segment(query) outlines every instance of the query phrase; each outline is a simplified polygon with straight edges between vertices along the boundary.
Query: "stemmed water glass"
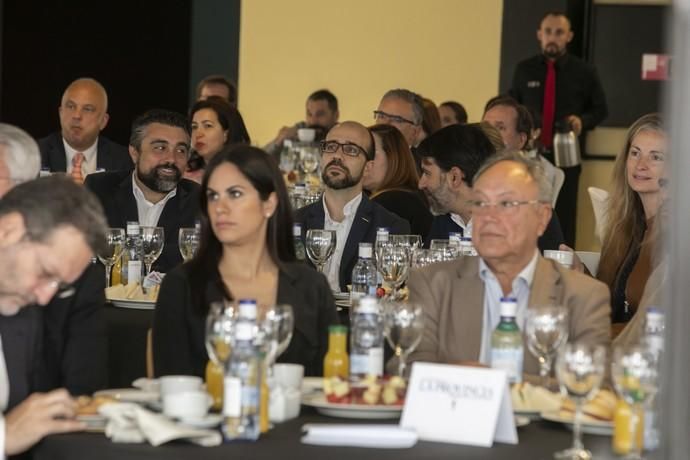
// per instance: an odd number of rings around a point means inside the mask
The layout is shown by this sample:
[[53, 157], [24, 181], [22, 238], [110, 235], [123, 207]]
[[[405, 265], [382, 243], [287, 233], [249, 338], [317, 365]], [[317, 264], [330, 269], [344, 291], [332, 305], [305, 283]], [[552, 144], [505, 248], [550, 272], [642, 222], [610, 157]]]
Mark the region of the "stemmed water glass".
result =
[[377, 266], [377, 270], [381, 273], [383, 280], [389, 284], [393, 289], [391, 296], [393, 297], [396, 290], [398, 290], [406, 280], [410, 264], [410, 257], [405, 247], [392, 245], [383, 247], [378, 255]]
[[234, 335], [235, 326], [237, 319], [237, 310], [232, 304], [223, 302], [211, 302], [206, 320], [205, 345], [209, 358], [217, 365], [223, 367], [229, 358], [231, 352]]
[[422, 240], [420, 235], [413, 235], [390, 235], [389, 238], [391, 242], [394, 246], [404, 247], [407, 251], [409, 256], [410, 264], [412, 261], [412, 257], [415, 251], [421, 247]]
[[421, 268], [429, 265], [436, 262], [430, 249], [418, 249], [413, 252], [412, 259], [411, 268]]
[[453, 260], [459, 257], [460, 253], [460, 249], [459, 244], [446, 239], [432, 239], [430, 243], [430, 250], [436, 254], [442, 261], [446, 261]]
[[125, 232], [123, 228], [108, 228], [105, 235], [106, 240], [106, 244], [104, 248], [104, 252], [98, 254], [98, 258], [105, 267], [105, 284], [106, 288], [110, 286], [111, 271], [113, 266], [121, 256], [124, 248]]
[[560, 349], [556, 365], [556, 373], [559, 381], [561, 393], [571, 398], [575, 404], [575, 412], [573, 428], [573, 446], [569, 448], [554, 454], [554, 458], [561, 460], [569, 459], [578, 460], [588, 460], [592, 458], [590, 452], [584, 448], [581, 438], [581, 422], [584, 403], [596, 394], [603, 380], [606, 357], [606, 352], [604, 347], [600, 345], [591, 345], [583, 343], [568, 343]]
[[184, 262], [186, 262], [192, 259], [198, 250], [200, 243], [200, 234], [198, 229], [193, 227], [188, 228], [179, 228], [178, 243], [179, 250]]
[[303, 171], [306, 175], [310, 175], [314, 173], [318, 168], [319, 164], [319, 159], [318, 150], [314, 148], [310, 147], [302, 147], [300, 153], [300, 166]]
[[150, 273], [154, 261], [158, 259], [163, 250], [165, 239], [163, 227], [141, 227], [141, 238], [142, 242], [144, 263], [146, 268], [146, 276]]
[[640, 413], [645, 403], [653, 397], [656, 392], [658, 382], [657, 361], [648, 348], [640, 346], [633, 346], [628, 348], [620, 347], [614, 350], [611, 370], [614, 384], [617, 392], [631, 407], [631, 420], [630, 427], [632, 443], [632, 448], [630, 454], [624, 458], [631, 460], [638, 460], [642, 459], [641, 453], [642, 447], [637, 441], [636, 435], [640, 421]]
[[387, 301], [383, 303], [384, 325], [384, 334], [389, 344], [394, 351], [398, 361], [398, 375], [403, 378], [406, 365], [406, 358], [418, 345], [422, 338], [424, 321], [423, 320], [423, 311], [421, 306], [416, 304], [404, 302]]
[[325, 264], [335, 251], [336, 243], [336, 234], [333, 230], [311, 229], [306, 232], [306, 251], [309, 258], [316, 267], [319, 272], [323, 272]]
[[260, 322], [259, 330], [261, 335], [260, 342], [266, 354], [265, 361], [268, 374], [271, 378], [273, 365], [278, 357], [286, 350], [292, 338], [294, 326], [294, 314], [291, 305], [276, 305], [269, 308], [264, 312]]
[[549, 377], [552, 367], [553, 359], [558, 350], [563, 344], [567, 342], [568, 334], [568, 311], [565, 307], [559, 306], [539, 306], [530, 308], [527, 310], [526, 329], [526, 333], [529, 351], [538, 359], [540, 366], [540, 374], [543, 387], [549, 389]]

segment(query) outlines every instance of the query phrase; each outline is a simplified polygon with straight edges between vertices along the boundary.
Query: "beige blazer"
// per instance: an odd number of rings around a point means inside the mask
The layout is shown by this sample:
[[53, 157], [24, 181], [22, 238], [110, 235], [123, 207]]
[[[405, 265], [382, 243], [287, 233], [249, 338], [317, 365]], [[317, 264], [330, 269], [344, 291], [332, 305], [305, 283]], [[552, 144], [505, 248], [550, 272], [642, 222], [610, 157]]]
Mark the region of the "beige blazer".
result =
[[[412, 271], [408, 281], [410, 302], [419, 302], [423, 307], [425, 314], [424, 334], [421, 343], [409, 358], [409, 362], [422, 361], [449, 363], [479, 360], [483, 322], [484, 284], [479, 275], [479, 257], [462, 257], [454, 261], [434, 264], [422, 269]], [[569, 341], [584, 341], [594, 344], [610, 345], [610, 299], [608, 287], [601, 282], [583, 274], [562, 267], [555, 262], [539, 256], [527, 308], [542, 305], [565, 305], [569, 310], [570, 318]], [[523, 371], [528, 374], [539, 374], [539, 362], [525, 347]]]

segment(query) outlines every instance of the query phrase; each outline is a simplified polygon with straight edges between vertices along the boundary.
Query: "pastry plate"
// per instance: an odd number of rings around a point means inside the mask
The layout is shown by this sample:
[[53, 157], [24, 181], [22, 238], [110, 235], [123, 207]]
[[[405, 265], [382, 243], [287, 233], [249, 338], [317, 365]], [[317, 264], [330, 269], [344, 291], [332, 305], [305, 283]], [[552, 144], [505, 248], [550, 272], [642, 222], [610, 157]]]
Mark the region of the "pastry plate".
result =
[[327, 401], [325, 395], [321, 392], [315, 392], [315, 393], [303, 395], [302, 400], [302, 405], [314, 407], [320, 413], [324, 415], [341, 418], [360, 419], [398, 419], [402, 411], [402, 406], [369, 405], [363, 404], [345, 404], [331, 403]]
[[107, 417], [99, 414], [95, 414], [91, 415], [77, 415], [76, 419], [86, 425], [86, 431], [91, 432], [104, 432], [107, 421]]
[[121, 308], [143, 310], [154, 310], [156, 302], [154, 301], [135, 300], [129, 299], [113, 299], [106, 299], [115, 306]]
[[339, 301], [342, 300], [348, 300], [349, 302], [350, 297], [350, 293], [348, 292], [333, 292], [334, 299]]
[[159, 401], [161, 393], [153, 391], [148, 391], [132, 388], [120, 388], [118, 389], [112, 389], [102, 390], [94, 393], [94, 397], [103, 396], [107, 396], [121, 402], [150, 403]]
[[531, 420], [530, 418], [526, 416], [516, 415], [514, 417], [516, 427], [523, 427], [530, 424]]
[[[597, 420], [590, 417], [584, 416], [581, 424], [583, 433], [597, 435], [611, 436], [613, 433], [614, 426], [612, 421], [607, 421]], [[573, 426], [573, 416], [569, 415], [565, 415], [559, 411], [553, 411], [549, 412], [541, 412], [541, 419], [564, 424], [571, 430]]]
[[223, 416], [219, 414], [206, 414], [204, 417], [195, 419], [189, 419], [183, 418], [179, 419], [179, 423], [183, 425], [202, 429], [213, 428], [219, 425], [223, 421]]
[[302, 381], [302, 393], [305, 394], [312, 393], [317, 391], [321, 391], [323, 387], [323, 377], [304, 377]]

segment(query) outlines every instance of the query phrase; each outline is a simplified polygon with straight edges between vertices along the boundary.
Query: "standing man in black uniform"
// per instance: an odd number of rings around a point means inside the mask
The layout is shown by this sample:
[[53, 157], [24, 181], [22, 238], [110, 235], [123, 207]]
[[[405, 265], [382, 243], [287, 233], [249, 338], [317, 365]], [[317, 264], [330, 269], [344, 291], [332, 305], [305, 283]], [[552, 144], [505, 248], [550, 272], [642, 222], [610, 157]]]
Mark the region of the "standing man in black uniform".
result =
[[[540, 113], [542, 118], [541, 141], [546, 158], [554, 161], [552, 148], [555, 122], [568, 122], [580, 140], [581, 152], [584, 145], [584, 132], [592, 129], [604, 119], [608, 113], [605, 97], [599, 78], [593, 66], [574, 56], [567, 53], [567, 45], [573, 38], [570, 22], [563, 12], [550, 12], [543, 15], [537, 35], [542, 53], [520, 62], [516, 67], [511, 88], [509, 92], [516, 100]], [[574, 248], [577, 208], [577, 195], [581, 165], [564, 168], [565, 181], [558, 198], [556, 208], [567, 244]]]

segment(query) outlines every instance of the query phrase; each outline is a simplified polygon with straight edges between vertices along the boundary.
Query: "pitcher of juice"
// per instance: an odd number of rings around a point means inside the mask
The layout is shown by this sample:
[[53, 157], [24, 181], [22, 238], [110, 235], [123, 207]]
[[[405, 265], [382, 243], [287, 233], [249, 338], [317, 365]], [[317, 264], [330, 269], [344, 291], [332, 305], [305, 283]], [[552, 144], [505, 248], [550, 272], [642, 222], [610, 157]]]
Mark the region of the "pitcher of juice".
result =
[[328, 351], [324, 358], [324, 378], [328, 378], [337, 376], [347, 380], [349, 376], [349, 359], [346, 348], [347, 340], [347, 327], [342, 325], [333, 325], [329, 327], [329, 342]]

